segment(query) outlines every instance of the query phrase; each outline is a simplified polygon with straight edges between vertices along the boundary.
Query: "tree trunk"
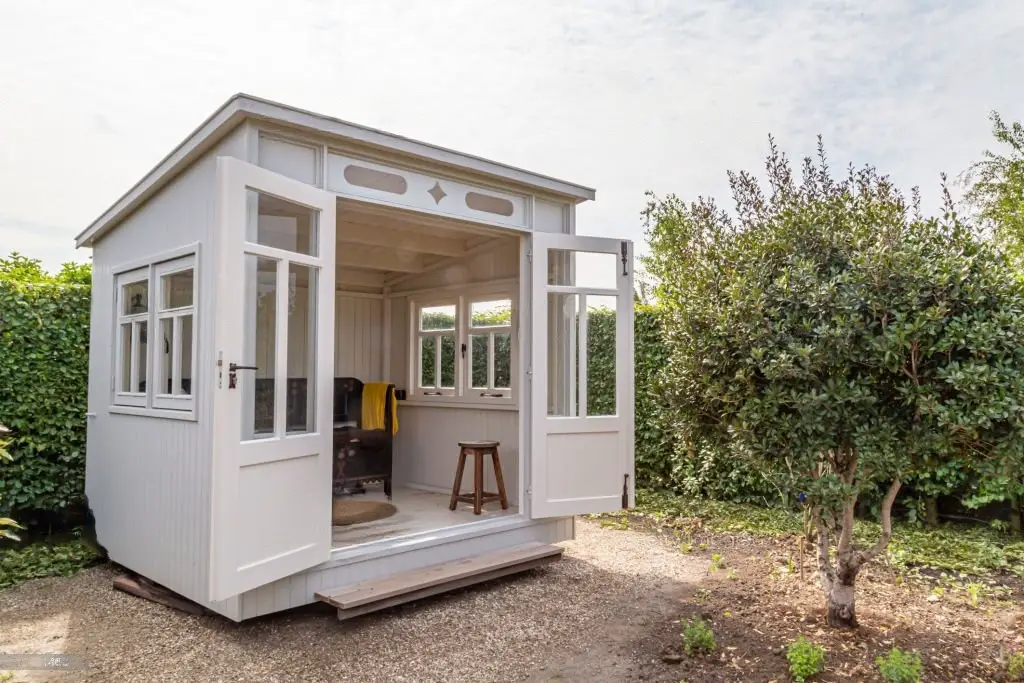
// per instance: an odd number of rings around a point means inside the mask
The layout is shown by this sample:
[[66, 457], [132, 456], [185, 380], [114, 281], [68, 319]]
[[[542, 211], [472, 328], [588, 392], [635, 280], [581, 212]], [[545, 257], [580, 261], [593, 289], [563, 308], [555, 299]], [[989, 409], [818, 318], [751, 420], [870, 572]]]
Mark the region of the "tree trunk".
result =
[[832, 627], [841, 628], [855, 628], [857, 624], [855, 608], [855, 590], [856, 572], [846, 567], [839, 566], [837, 575], [827, 595], [827, 624]]
[[936, 497], [930, 497], [925, 500], [926, 508], [926, 519], [925, 519], [927, 526], [934, 527], [939, 524], [938, 505], [938, 501]]

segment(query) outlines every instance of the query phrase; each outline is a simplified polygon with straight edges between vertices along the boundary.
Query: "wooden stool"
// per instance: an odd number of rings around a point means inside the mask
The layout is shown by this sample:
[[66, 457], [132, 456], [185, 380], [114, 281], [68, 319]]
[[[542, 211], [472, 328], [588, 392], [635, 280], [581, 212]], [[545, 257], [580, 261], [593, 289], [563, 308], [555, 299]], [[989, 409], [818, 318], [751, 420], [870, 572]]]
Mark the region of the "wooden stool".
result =
[[[455, 477], [449, 508], [454, 512], [459, 501], [472, 503], [474, 507], [474, 514], [479, 515], [484, 503], [499, 499], [503, 510], [508, 509], [508, 505], [499, 456], [499, 441], [468, 441], [459, 443], [460, 449], [459, 460]], [[468, 454], [474, 456], [474, 487], [472, 494], [461, 494], [460, 491], [466, 462]], [[484, 492], [484, 457], [487, 453], [491, 455], [498, 493]]]

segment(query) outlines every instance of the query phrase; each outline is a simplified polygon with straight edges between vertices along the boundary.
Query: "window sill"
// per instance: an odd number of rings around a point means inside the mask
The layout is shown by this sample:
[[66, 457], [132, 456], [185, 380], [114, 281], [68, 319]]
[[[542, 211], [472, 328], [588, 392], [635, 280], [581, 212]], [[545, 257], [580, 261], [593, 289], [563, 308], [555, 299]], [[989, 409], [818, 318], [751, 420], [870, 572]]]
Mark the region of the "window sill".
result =
[[404, 406], [415, 407], [465, 409], [508, 411], [518, 411], [518, 406], [514, 400], [498, 402], [472, 401], [453, 399], [442, 399], [434, 400], [421, 398], [402, 401], [398, 403], [400, 409]]
[[108, 412], [112, 414], [133, 415], [131, 416], [158, 418], [194, 422], [198, 421], [194, 410], [174, 410], [154, 408], [147, 408], [119, 405], [109, 405]]

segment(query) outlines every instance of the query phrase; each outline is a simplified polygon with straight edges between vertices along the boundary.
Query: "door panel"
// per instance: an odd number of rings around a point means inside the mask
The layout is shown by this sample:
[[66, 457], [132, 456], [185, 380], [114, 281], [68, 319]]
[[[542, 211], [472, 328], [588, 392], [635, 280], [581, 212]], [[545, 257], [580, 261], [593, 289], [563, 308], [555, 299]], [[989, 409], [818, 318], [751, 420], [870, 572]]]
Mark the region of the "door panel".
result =
[[533, 519], [612, 511], [633, 504], [633, 438], [634, 434], [632, 244], [618, 240], [541, 233], [533, 234], [532, 313], [533, 360], [532, 374], [531, 483], [530, 513]]
[[214, 476], [212, 493], [211, 600], [222, 600], [314, 566], [329, 559], [332, 456], [331, 411], [333, 376], [335, 197], [327, 192], [230, 157], [217, 159], [219, 240], [217, 254], [218, 280], [215, 328], [218, 353], [218, 376], [214, 399]]

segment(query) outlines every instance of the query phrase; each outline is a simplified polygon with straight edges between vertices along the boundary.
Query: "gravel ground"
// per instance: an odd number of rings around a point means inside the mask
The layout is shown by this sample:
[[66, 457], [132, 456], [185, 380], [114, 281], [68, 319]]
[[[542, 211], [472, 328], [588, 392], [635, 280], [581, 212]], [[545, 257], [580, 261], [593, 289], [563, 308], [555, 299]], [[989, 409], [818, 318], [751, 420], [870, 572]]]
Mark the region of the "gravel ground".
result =
[[677, 615], [679, 600], [705, 576], [706, 562], [674, 552], [655, 536], [638, 532], [603, 529], [593, 522], [577, 520], [577, 540], [566, 544], [566, 557], [552, 565], [522, 575], [339, 623], [332, 608], [318, 605], [237, 625], [219, 617], [192, 617], [111, 589], [112, 570], [98, 567], [72, 577], [37, 580], [0, 594], [0, 652], [78, 653], [87, 659], [90, 669], [75, 673], [18, 672], [12, 681], [361, 681], [416, 681], [624, 681], [636, 679], [638, 644], [648, 627]]

